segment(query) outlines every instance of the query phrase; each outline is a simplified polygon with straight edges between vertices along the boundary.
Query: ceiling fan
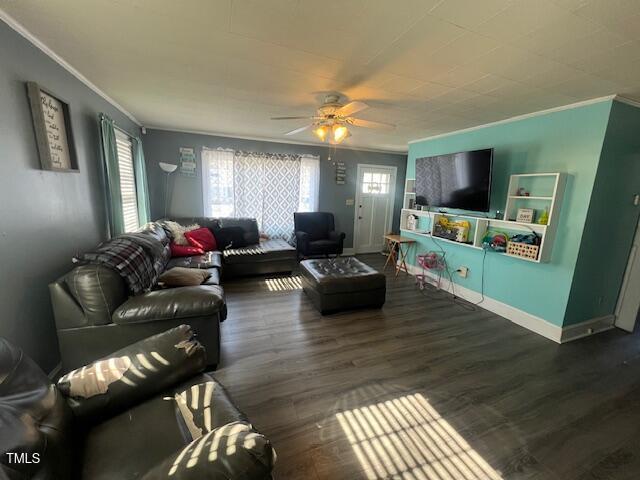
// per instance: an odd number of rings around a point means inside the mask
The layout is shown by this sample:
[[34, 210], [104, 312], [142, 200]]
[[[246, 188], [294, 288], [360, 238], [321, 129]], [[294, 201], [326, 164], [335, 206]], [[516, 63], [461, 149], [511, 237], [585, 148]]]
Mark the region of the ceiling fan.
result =
[[294, 135], [308, 129], [312, 129], [313, 133], [323, 142], [328, 140], [330, 144], [338, 144], [350, 136], [349, 126], [387, 130], [395, 128], [395, 125], [355, 118], [352, 115], [370, 107], [366, 103], [358, 101], [353, 101], [343, 105], [340, 101], [340, 95], [336, 94], [330, 94], [325, 97], [323, 104], [317, 110], [316, 115], [311, 117], [301, 116], [272, 117], [271, 120], [289, 120], [300, 119], [313, 120], [310, 124], [285, 133], [285, 135]]

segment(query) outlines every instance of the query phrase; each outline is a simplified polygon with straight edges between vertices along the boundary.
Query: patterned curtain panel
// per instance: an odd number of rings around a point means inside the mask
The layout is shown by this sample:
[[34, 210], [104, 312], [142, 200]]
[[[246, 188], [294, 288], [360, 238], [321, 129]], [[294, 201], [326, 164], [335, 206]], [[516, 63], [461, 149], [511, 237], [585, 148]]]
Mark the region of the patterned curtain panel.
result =
[[213, 217], [255, 217], [262, 232], [273, 238], [281, 238], [291, 242], [293, 236], [293, 213], [297, 211], [316, 211], [318, 206], [320, 160], [317, 156], [286, 154], [269, 154], [204, 148], [202, 152], [204, 213]]
[[293, 234], [293, 213], [298, 210], [300, 195], [300, 156], [296, 155], [274, 154], [265, 154], [249, 152], [236, 152], [234, 162], [235, 217], [255, 217], [262, 232], [273, 238], [291, 239]]

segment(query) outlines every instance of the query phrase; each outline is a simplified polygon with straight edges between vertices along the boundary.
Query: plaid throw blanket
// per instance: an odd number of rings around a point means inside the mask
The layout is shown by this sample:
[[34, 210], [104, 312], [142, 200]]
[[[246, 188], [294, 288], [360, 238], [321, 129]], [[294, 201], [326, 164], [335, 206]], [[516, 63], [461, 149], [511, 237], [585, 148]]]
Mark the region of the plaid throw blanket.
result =
[[142, 247], [146, 251], [152, 262], [155, 271], [157, 275], [156, 280], [164, 270], [170, 258], [170, 248], [168, 245], [164, 245], [157, 239], [145, 232], [141, 232], [139, 233], [132, 233], [120, 235], [116, 238], [121, 238], [128, 239]]
[[155, 285], [160, 273], [151, 256], [137, 239], [121, 236], [99, 246], [95, 251], [86, 253], [82, 256], [82, 260], [87, 263], [103, 265], [118, 272], [127, 284], [131, 293], [135, 295], [148, 291]]

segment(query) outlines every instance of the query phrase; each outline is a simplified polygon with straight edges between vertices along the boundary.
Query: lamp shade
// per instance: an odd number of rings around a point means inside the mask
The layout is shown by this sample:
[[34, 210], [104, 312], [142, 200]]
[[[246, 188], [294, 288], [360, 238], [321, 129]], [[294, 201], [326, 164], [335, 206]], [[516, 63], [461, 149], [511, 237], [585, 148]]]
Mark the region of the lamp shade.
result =
[[177, 168], [178, 167], [176, 164], [172, 164], [163, 162], [159, 162], [159, 167], [165, 172], [169, 174], [174, 172]]

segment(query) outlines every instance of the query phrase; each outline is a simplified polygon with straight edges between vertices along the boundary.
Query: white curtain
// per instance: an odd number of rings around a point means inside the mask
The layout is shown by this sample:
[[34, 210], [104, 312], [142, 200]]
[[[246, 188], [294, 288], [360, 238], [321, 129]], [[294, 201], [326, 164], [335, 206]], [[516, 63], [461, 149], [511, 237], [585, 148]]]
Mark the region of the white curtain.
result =
[[204, 215], [211, 217], [229, 217], [234, 215], [234, 193], [233, 174], [234, 154], [234, 150], [215, 149], [209, 149], [205, 147], [202, 152], [202, 163], [203, 197]]
[[212, 150], [204, 147], [202, 154], [203, 164], [203, 178], [206, 184], [203, 188], [204, 211], [206, 215], [214, 217], [231, 216], [256, 218], [261, 232], [272, 238], [282, 238], [290, 241], [293, 236], [293, 212], [298, 211], [317, 211], [319, 184], [319, 157], [306, 155], [276, 154], [222, 150]]
[[320, 161], [318, 156], [304, 155], [301, 157], [300, 194], [298, 211], [303, 212], [318, 211], [319, 193]]

